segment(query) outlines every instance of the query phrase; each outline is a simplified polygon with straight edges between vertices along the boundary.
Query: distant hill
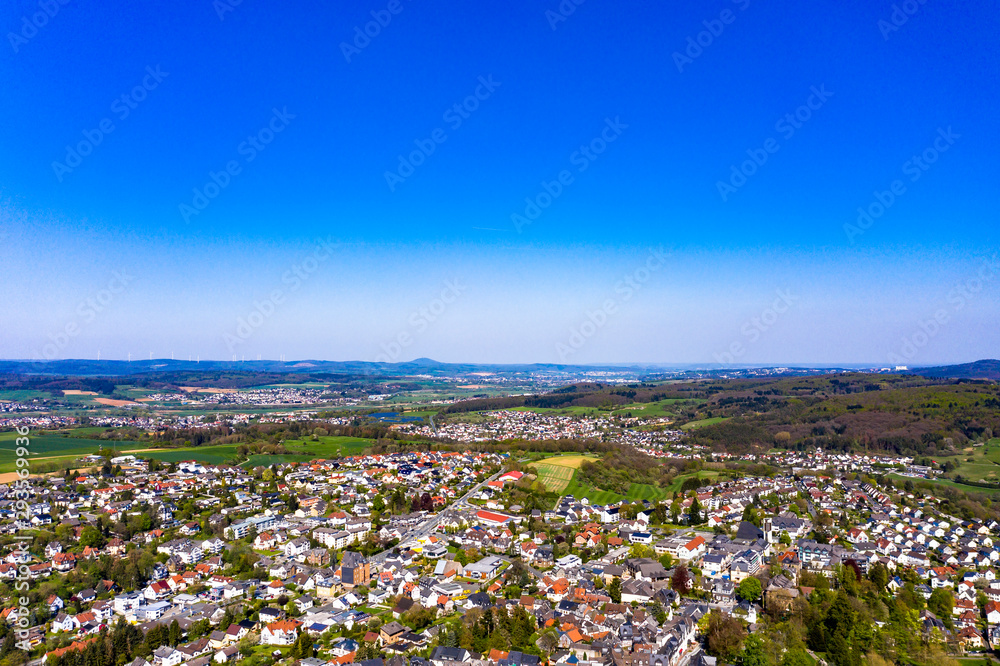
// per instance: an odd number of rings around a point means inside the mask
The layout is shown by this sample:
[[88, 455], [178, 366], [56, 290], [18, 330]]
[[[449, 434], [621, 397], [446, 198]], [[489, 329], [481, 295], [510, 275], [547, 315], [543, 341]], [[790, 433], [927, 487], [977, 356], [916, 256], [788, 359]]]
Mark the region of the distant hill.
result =
[[1000, 360], [994, 359], [985, 359], [970, 363], [946, 366], [922, 368], [916, 368], [911, 372], [922, 376], [934, 378], [975, 379], [979, 379], [996, 381], [1000, 379]]

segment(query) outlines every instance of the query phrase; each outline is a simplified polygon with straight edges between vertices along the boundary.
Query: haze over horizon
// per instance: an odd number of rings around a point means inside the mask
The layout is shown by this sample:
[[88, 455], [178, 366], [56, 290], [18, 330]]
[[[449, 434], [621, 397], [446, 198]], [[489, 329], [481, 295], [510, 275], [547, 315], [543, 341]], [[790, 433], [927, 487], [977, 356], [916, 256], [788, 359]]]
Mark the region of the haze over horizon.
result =
[[993, 3], [934, 0], [894, 25], [894, 2], [775, 6], [748, 0], [679, 7], [584, 2], [562, 16], [556, 0], [470, 6], [404, 0], [371, 2], [268, 4], [248, 2], [64, 4], [34, 32], [24, 26], [40, 5], [20, 0], [1, 10], [5, 39], [0, 65], [9, 92], [0, 109], [1, 358], [207, 358], [340, 359], [495, 363], [805, 365], [944, 365], [998, 357], [1000, 263], [995, 209], [1000, 135], [990, 112], [997, 107], [997, 17]]

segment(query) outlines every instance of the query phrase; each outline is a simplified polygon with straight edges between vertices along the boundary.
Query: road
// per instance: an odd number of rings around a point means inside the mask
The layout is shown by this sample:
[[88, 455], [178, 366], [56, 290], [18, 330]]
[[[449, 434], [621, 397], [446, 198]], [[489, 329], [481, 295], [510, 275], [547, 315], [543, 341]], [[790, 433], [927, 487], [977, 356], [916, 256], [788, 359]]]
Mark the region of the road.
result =
[[[443, 518], [450, 516], [453, 511], [466, 508], [468, 499], [483, 488], [487, 484], [500, 476], [506, 470], [501, 470], [475, 486], [464, 495], [450, 505], [443, 511], [430, 517], [425, 521], [402, 536], [400, 540], [401, 544], [409, 540], [424, 538], [435, 531]], [[368, 558], [371, 563], [380, 565], [392, 551], [391, 547]]]

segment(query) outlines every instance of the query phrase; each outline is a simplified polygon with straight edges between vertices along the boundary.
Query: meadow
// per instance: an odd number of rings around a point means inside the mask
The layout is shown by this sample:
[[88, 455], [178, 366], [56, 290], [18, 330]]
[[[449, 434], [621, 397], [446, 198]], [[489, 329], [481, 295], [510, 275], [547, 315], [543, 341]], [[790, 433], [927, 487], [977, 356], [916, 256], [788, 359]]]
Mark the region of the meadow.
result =
[[[100, 440], [69, 437], [63, 434], [49, 432], [41, 433], [30, 432], [28, 448], [32, 462], [31, 470], [51, 467], [40, 463], [54, 461], [57, 468], [61, 462], [71, 462], [78, 458], [95, 453], [102, 447], [110, 447], [112, 443]], [[11, 472], [16, 470], [15, 462], [17, 458], [15, 441], [18, 436], [15, 431], [0, 433], [0, 472]], [[116, 451], [124, 452], [148, 447], [148, 444], [131, 441], [113, 442]]]
[[[134, 453], [140, 457], [169, 463], [193, 460], [207, 464], [224, 464], [237, 457], [237, 444], [169, 449], [153, 449], [148, 442], [124, 441], [111, 441], [86, 438], [79, 435], [97, 435], [105, 429], [93, 427], [72, 430], [74, 437], [68, 437], [65, 431], [29, 433], [29, 447], [32, 473], [56, 471], [68, 467], [79, 467], [75, 463], [85, 456], [96, 453], [103, 448], [112, 449], [119, 454]], [[289, 453], [282, 455], [254, 454], [242, 465], [249, 466], [266, 465], [285, 462], [306, 462], [313, 460], [363, 454], [373, 444], [370, 440], [353, 437], [326, 436], [313, 440], [290, 440], [283, 443]], [[0, 473], [15, 472], [17, 458], [15, 440], [18, 434], [11, 432], [0, 433]]]
[[691, 421], [681, 426], [681, 429], [687, 431], [719, 423], [728, 420], [728, 417], [713, 417], [692, 421]]

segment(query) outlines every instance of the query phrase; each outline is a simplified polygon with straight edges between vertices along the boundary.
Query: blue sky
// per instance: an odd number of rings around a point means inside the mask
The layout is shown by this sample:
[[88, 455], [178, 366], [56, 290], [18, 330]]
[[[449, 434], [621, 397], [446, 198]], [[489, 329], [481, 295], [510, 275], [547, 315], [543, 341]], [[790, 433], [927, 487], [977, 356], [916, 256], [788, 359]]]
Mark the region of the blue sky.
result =
[[459, 4], [429, 0], [302, 2], [84, 3], [11, 2], [2, 12], [0, 132], [1, 356], [8, 358], [170, 357], [241, 357], [519, 362], [858, 363], [922, 365], [996, 357], [1000, 340], [995, 199], [1000, 175], [997, 105], [997, 15], [988, 1], [826, 2], [794, 7], [750, 0], [675, 4], [586, 2], [544, 2]]

